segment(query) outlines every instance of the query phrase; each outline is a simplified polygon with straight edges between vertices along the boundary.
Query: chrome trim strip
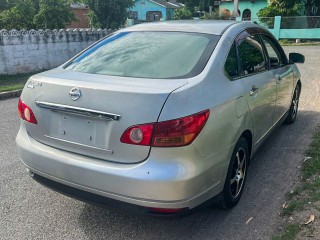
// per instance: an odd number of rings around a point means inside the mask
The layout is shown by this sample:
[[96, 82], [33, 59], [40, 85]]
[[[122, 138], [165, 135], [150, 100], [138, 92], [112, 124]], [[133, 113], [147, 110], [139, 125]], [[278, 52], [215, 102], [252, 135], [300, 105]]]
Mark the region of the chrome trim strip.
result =
[[71, 146], [75, 146], [83, 148], [87, 148], [85, 149], [90, 150], [102, 151], [103, 153], [107, 153], [111, 155], [113, 154], [113, 151], [108, 149], [101, 148], [88, 145], [83, 144], [70, 141], [57, 138], [46, 135], [44, 135], [45, 137], [55, 141], [56, 142], [61, 142], [67, 145]]
[[89, 117], [98, 118], [102, 118], [108, 120], [118, 121], [121, 119], [121, 115], [105, 112], [87, 109], [85, 108], [81, 108], [77, 107], [51, 103], [36, 101], [36, 105], [42, 108], [50, 109], [50, 110], [59, 112], [63, 112], [76, 115], [80, 115]]

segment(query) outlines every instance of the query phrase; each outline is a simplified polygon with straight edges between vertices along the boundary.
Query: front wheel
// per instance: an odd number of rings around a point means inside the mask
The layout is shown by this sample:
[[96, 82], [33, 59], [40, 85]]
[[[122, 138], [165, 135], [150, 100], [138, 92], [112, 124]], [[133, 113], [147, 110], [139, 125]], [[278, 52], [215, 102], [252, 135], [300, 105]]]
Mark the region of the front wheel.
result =
[[237, 204], [240, 199], [243, 192], [244, 187], [247, 173], [247, 165], [249, 157], [248, 144], [245, 138], [241, 137], [238, 141], [234, 149], [230, 162], [228, 169], [227, 175], [223, 191], [219, 197], [219, 206], [223, 208], [228, 209], [233, 207]]
[[298, 110], [299, 101], [300, 95], [300, 90], [301, 90], [299, 85], [297, 85], [295, 89], [291, 104], [288, 114], [288, 115], [284, 122], [286, 124], [291, 124], [295, 122], [297, 116]]

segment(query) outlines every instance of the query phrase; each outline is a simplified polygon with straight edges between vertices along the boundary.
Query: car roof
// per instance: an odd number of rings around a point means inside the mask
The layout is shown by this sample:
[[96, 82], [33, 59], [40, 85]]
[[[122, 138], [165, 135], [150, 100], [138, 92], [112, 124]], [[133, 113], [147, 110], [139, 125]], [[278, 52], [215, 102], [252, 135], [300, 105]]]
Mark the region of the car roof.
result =
[[253, 26], [257, 27], [259, 25], [252, 23], [242, 23], [234, 21], [226, 20], [185, 20], [181, 21], [179, 20], [177, 21], [173, 21], [155, 22], [142, 24], [138, 24], [131, 27], [120, 30], [121, 32], [136, 31], [160, 31], [185, 32], [200, 33], [218, 35], [222, 35], [225, 30], [231, 26], [236, 24], [239, 25]]

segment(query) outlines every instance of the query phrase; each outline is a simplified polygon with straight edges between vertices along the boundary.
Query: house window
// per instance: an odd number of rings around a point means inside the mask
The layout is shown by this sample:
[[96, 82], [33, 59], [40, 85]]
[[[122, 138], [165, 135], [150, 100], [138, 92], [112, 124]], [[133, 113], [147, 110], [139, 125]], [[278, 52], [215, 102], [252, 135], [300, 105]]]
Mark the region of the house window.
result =
[[138, 12], [136, 11], [130, 11], [129, 14], [129, 19], [139, 20], [138, 19]]

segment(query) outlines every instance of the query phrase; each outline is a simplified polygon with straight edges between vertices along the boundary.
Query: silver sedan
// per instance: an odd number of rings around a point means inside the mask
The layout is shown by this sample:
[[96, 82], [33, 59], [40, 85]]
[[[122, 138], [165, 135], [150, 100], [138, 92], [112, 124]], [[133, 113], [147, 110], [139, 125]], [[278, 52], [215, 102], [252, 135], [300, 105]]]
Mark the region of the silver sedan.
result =
[[33, 178], [46, 186], [70, 196], [95, 204], [111, 206], [160, 216], [168, 216], [186, 213], [212, 202], [218, 203], [221, 207], [228, 208], [235, 206], [240, 199], [244, 188], [249, 161], [263, 141], [276, 126], [283, 123], [292, 123], [296, 120], [301, 87], [300, 74], [295, 63], [304, 63], [304, 57], [297, 53], [291, 53], [288, 58], [275, 38], [265, 29], [254, 23], [238, 23], [231, 21], [174, 21], [138, 25], [118, 31], [96, 43], [60, 67], [31, 77], [23, 90], [18, 107], [21, 125], [16, 141], [21, 158]]

